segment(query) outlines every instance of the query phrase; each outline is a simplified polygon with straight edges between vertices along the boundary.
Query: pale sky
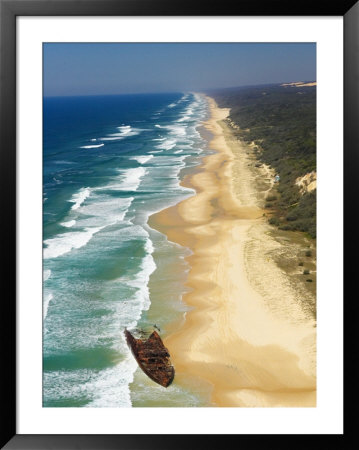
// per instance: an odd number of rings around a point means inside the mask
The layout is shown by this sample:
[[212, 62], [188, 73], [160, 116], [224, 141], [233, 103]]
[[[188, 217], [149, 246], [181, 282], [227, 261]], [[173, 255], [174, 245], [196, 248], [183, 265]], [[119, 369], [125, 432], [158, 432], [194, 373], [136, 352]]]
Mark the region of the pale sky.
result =
[[146, 43], [142, 44], [104, 43], [44, 43], [44, 96], [87, 95], [100, 95], [130, 93], [161, 92], [180, 92], [249, 85], [316, 80], [316, 43], [177, 43]]

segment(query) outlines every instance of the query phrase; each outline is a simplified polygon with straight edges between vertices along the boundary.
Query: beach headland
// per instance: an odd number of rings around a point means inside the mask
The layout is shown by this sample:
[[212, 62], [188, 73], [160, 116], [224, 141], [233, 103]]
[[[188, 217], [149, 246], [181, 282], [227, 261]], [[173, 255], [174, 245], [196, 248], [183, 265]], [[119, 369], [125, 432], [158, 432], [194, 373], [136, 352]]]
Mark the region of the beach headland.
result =
[[187, 258], [190, 268], [186, 285], [191, 290], [182, 298], [190, 308], [182, 325], [165, 339], [164, 344], [169, 348], [176, 373], [200, 378], [213, 385], [212, 400], [214, 405], [251, 407], [256, 406], [316, 406], [316, 323], [312, 313], [305, 308], [306, 301], [302, 297], [310, 296], [274, 261], [277, 254], [286, 243], [275, 238], [263, 215], [262, 202], [263, 195], [257, 182], [261, 174], [253, 168], [250, 149], [236, 138], [224, 121], [229, 113], [228, 109], [218, 108], [214, 100], [207, 97], [211, 117], [202, 125], [211, 133], [209, 147], [214, 153], [203, 158], [201, 167], [183, 179], [181, 184], [196, 190], [195, 195], [150, 217], [149, 225], [167, 235], [169, 240], [191, 249], [192, 255]]

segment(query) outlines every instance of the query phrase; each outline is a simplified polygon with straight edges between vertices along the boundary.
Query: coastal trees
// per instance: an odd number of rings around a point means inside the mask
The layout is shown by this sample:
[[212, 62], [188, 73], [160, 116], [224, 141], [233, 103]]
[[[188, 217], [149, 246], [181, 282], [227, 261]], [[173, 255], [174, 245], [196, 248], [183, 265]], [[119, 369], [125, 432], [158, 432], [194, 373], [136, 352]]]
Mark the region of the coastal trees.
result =
[[316, 234], [316, 191], [304, 192], [299, 190], [295, 180], [311, 172], [316, 170], [316, 86], [297, 86], [265, 85], [259, 86], [225, 89], [210, 93], [216, 100], [220, 107], [227, 107], [231, 108], [229, 120], [235, 134], [241, 139], [249, 143], [255, 144], [255, 152], [258, 159], [274, 168], [279, 177], [279, 181], [276, 186], [277, 196], [272, 200], [267, 199], [266, 206], [271, 208], [272, 212], [270, 222], [285, 230], [297, 230], [305, 232], [314, 238]]

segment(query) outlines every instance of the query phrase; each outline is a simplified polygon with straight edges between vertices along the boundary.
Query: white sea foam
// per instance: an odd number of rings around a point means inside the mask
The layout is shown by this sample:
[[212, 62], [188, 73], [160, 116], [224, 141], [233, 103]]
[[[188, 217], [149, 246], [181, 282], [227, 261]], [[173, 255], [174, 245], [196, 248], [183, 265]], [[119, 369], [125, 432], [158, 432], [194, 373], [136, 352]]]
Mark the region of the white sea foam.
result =
[[148, 286], [149, 279], [151, 274], [155, 271], [157, 267], [152, 256], [153, 255], [146, 255], [143, 259], [141, 266], [142, 270], [136, 275], [136, 279], [135, 279], [126, 283], [129, 286], [136, 287], [137, 291], [135, 295], [136, 300], [140, 302], [142, 310], [148, 310], [151, 304], [150, 299], [150, 294]]
[[188, 115], [184, 115], [186, 116], [182, 116], [179, 120], [178, 118], [177, 122], [182, 122], [186, 121], [190, 119], [190, 116]]
[[101, 191], [95, 191], [90, 201], [79, 208], [78, 213], [80, 214], [76, 225], [83, 227], [102, 227], [102, 228], [113, 225], [124, 220], [126, 214], [134, 198], [133, 197], [119, 198], [114, 196], [101, 193]]
[[[148, 237], [145, 243], [145, 249], [147, 253], [142, 260], [140, 270], [133, 279], [128, 279], [122, 278], [121, 281], [125, 284], [132, 287], [136, 288], [135, 298], [136, 302], [140, 302], [141, 310], [148, 310], [150, 306], [150, 294], [148, 286], [149, 279], [151, 274], [155, 271], [157, 267], [152, 256], [154, 249], [153, 244], [150, 238]], [[132, 325], [132, 327], [136, 325], [137, 320]]]
[[178, 103], [182, 103], [184, 101], [188, 98], [189, 94], [185, 94], [178, 102]]
[[186, 126], [180, 125], [179, 126], [177, 122], [176, 124], [160, 126], [161, 125], [155, 125], [163, 129], [167, 129], [169, 132], [170, 137], [169, 138], [165, 138], [160, 144], [156, 145], [156, 149], [157, 148], [165, 150], [170, 150], [175, 147], [178, 141], [178, 140], [182, 140], [186, 137], [187, 131]]
[[50, 269], [46, 269], [45, 271], [44, 269], [43, 276], [43, 280], [44, 282], [48, 280], [49, 279], [51, 275], [51, 271]]
[[116, 408], [121, 407], [131, 407], [131, 401], [129, 385], [133, 380], [134, 373], [137, 368], [137, 364], [135, 360], [128, 351], [126, 358], [114, 367], [103, 370], [92, 380], [84, 384], [85, 391], [92, 396], [92, 401], [85, 407], [112, 407]]
[[121, 132], [108, 134], [106, 137], [100, 138], [101, 141], [108, 141], [121, 140], [127, 137], [132, 136], [138, 135], [143, 130], [138, 128], [132, 128], [132, 127], [128, 125], [124, 125], [116, 128], [120, 130], [120, 131]]
[[139, 167], [137, 168], [132, 168], [124, 170], [120, 169], [119, 171], [120, 175], [118, 180], [120, 182], [113, 184], [109, 184], [108, 186], [104, 186], [103, 189], [110, 189], [124, 191], [136, 191], [140, 185], [142, 177], [147, 173], [146, 169], [143, 167]]
[[178, 125], [179, 124], [175, 124], [171, 125], [168, 125], [161, 127], [167, 129], [171, 135], [174, 135], [178, 137], [187, 135], [186, 134], [186, 126]]
[[103, 141], [114, 141], [121, 140], [125, 137], [123, 136], [119, 133], [117, 137], [104, 137], [100, 139]]
[[86, 407], [111, 407], [115, 408], [124, 407], [131, 407], [131, 401], [129, 385], [133, 380], [134, 373], [138, 366], [135, 360], [124, 342], [123, 342], [120, 349], [120, 354], [125, 354], [125, 359], [113, 367], [98, 371], [85, 368], [85, 369], [66, 371], [44, 371], [44, 385], [47, 397], [51, 399], [82, 399], [86, 397], [90, 398], [90, 403], [86, 404]]
[[184, 151], [182, 150], [178, 150], [172, 153], [176, 154], [181, 153]]
[[[123, 276], [114, 281], [120, 282], [138, 289], [142, 291], [140, 296], [142, 298], [150, 296], [147, 286], [150, 276], [157, 267], [152, 256], [154, 249], [153, 243], [147, 230], [142, 225], [131, 225], [128, 226], [121, 229], [121, 237], [126, 241], [137, 240], [141, 237], [144, 241], [144, 248], [146, 253], [141, 262], [140, 269], [135, 275], [130, 278]], [[140, 297], [136, 296], [137, 300]]]
[[[104, 292], [108, 292], [101, 300], [101, 308], [108, 308], [111, 313], [104, 316], [105, 322], [101, 322], [98, 329], [97, 325], [85, 328], [83, 334], [77, 332], [73, 335], [76, 341], [68, 340], [68, 333], [64, 337], [66, 344], [73, 343], [78, 347], [84, 342], [83, 346], [90, 347], [93, 337], [100, 337], [112, 341], [111, 347], [124, 357], [116, 366], [107, 368], [101, 370], [85, 369], [66, 371], [50, 371], [44, 373], [44, 387], [47, 399], [76, 399], [89, 398], [90, 402], [84, 406], [89, 407], [131, 407], [131, 399], [129, 386], [133, 379], [133, 375], [138, 366], [128, 349], [123, 338], [123, 329], [135, 327], [144, 309], [148, 309], [150, 302], [147, 284], [150, 276], [156, 267], [152, 257], [153, 245], [146, 230], [139, 225], [125, 227], [120, 239], [125, 236], [126, 240], [144, 238], [144, 247], [147, 253], [143, 259], [137, 273], [128, 278], [123, 277], [117, 280], [112, 280], [104, 283]], [[134, 292], [125, 300], [106, 303], [106, 297], [113, 299], [114, 293], [118, 292], [118, 287], [125, 284]], [[107, 320], [109, 325], [105, 326]]]
[[160, 153], [164, 151], [162, 150], [155, 150], [147, 152], [152, 154], [153, 152], [153, 154], [156, 153]]
[[194, 104], [190, 104], [192, 105], [186, 109], [184, 113], [177, 121], [178, 122], [182, 122], [190, 120], [193, 115], [194, 111], [193, 110]]
[[43, 303], [43, 318], [45, 319], [47, 315], [48, 309], [50, 302], [53, 298], [53, 295], [50, 291], [49, 293], [44, 294]]
[[91, 192], [90, 188], [86, 187], [88, 188], [81, 188], [79, 192], [75, 193], [69, 201], [70, 202], [74, 203], [74, 205], [70, 208], [73, 210], [74, 210], [78, 209], [85, 200], [89, 197]]
[[43, 255], [44, 259], [56, 258], [70, 252], [70, 251], [74, 249], [78, 249], [84, 246], [89, 242], [93, 235], [99, 232], [103, 227], [94, 227], [92, 228], [88, 228], [83, 231], [67, 232], [69, 233], [60, 234], [53, 238], [48, 239], [43, 242], [48, 246], [43, 250]]
[[120, 130], [125, 134], [131, 131], [131, 126], [129, 125], [122, 125], [118, 127], [116, 127]]
[[102, 144], [92, 145], [82, 146], [79, 148], [89, 149], [93, 148], [97, 148], [101, 147], [105, 145], [104, 143], [100, 143]]
[[153, 243], [151, 239], [148, 238], [146, 241], [145, 245], [145, 249], [147, 253], [152, 254], [154, 251]]
[[167, 139], [162, 143], [157, 145], [156, 148], [164, 150], [170, 150], [176, 146], [176, 142], [178, 142], [174, 139]]
[[141, 164], [145, 164], [147, 162], [152, 158], [153, 158], [153, 155], [143, 155], [141, 156], [135, 156], [128, 158], [131, 160], [135, 160]]
[[68, 228], [72, 227], [76, 224], [76, 220], [71, 220], [64, 222], [60, 223], [61, 226]]
[[104, 194], [100, 194], [95, 191], [88, 202], [77, 209], [78, 218], [76, 222], [77, 228], [83, 229], [60, 234], [52, 238], [45, 240], [46, 247], [43, 252], [44, 259], [56, 258], [70, 252], [74, 249], [78, 249], [85, 246], [92, 238], [95, 234], [106, 227], [111, 226], [124, 220], [126, 214], [133, 200], [133, 197], [119, 198]]
[[64, 165], [72, 165], [73, 163], [74, 162], [63, 160], [57, 160], [59, 161], [54, 161], [55, 164]]

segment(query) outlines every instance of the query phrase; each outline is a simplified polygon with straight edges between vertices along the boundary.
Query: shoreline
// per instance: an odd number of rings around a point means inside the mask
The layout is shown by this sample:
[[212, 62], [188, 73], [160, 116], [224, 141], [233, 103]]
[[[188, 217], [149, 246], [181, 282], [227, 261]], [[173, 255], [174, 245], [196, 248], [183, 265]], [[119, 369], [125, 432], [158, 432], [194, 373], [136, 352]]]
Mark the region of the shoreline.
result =
[[271, 229], [263, 218], [263, 214], [245, 146], [233, 136], [224, 121], [230, 110], [218, 108], [214, 100], [207, 97], [211, 114], [209, 119], [202, 124], [212, 135], [208, 148], [216, 152], [203, 158], [201, 164], [195, 172], [184, 177], [180, 185], [196, 189], [195, 195], [150, 217], [148, 223], [150, 227], [162, 232], [170, 240], [190, 249], [193, 254], [186, 259], [190, 267], [186, 286], [191, 290], [184, 295], [183, 300], [190, 308], [182, 325], [163, 341], [170, 350], [171, 358], [179, 376], [197, 377], [213, 385], [212, 402], [218, 406], [315, 406], [316, 402], [316, 338], [315, 319], [302, 308], [297, 293], [285, 274], [274, 261], [270, 254], [280, 245], [270, 234]]

